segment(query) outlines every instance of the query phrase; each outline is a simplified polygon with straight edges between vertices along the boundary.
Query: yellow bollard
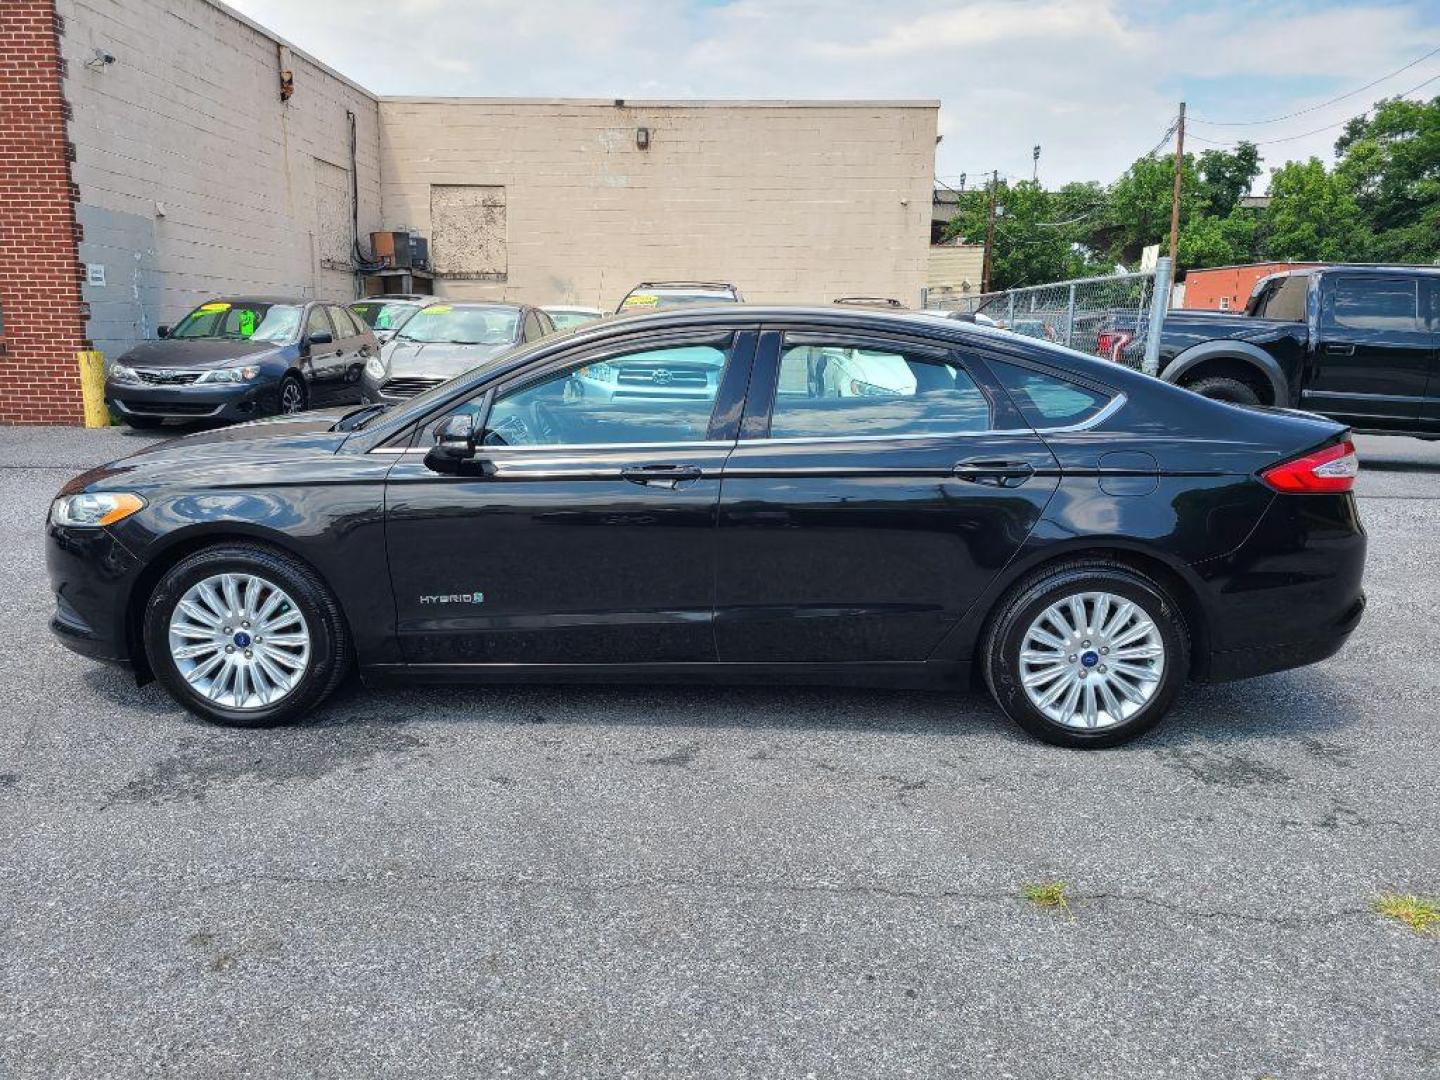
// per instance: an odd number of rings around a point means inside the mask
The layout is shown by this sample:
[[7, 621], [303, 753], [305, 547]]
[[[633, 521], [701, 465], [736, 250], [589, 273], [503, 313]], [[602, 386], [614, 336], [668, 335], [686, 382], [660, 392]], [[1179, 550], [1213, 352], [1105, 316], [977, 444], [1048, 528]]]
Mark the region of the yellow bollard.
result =
[[103, 352], [86, 350], [76, 353], [79, 366], [84, 410], [84, 423], [87, 428], [107, 427], [111, 424], [110, 413], [104, 399], [105, 371]]

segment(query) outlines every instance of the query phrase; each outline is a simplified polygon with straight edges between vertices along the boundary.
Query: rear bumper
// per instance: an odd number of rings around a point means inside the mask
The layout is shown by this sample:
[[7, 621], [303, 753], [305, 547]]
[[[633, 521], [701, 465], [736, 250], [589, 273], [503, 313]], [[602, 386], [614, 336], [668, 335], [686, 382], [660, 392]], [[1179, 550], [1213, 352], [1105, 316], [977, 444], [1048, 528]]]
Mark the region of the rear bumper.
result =
[[198, 420], [203, 419], [234, 420], [254, 418], [278, 410], [278, 383], [263, 378], [255, 382], [239, 384], [211, 384], [162, 387], [129, 383], [107, 382], [106, 387], [106, 402], [113, 412], [122, 417]]
[[1346, 494], [1278, 495], [1244, 543], [1233, 554], [1196, 568], [1206, 581], [1208, 655], [1197, 665], [1196, 678], [1212, 682], [1248, 677], [1318, 662], [1336, 653], [1358, 625], [1366, 607], [1362, 581], [1368, 542], [1352, 495]]
[[1363, 592], [1340, 619], [1323, 634], [1284, 644], [1212, 653], [1204, 681], [1217, 683], [1253, 677], [1317, 663], [1335, 655], [1348, 642], [1351, 632], [1358, 626], [1367, 603]]

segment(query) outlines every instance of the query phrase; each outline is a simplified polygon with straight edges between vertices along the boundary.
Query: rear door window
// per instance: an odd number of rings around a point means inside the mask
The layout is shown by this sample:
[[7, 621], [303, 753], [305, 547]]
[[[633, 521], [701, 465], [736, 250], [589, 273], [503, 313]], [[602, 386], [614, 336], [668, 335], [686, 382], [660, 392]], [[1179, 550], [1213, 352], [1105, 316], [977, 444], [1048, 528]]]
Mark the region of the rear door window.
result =
[[1305, 322], [1307, 317], [1306, 307], [1310, 276], [1306, 274], [1294, 274], [1281, 279], [1268, 287], [1256, 314], [1261, 317], [1292, 322]]
[[781, 354], [769, 434], [771, 438], [823, 438], [869, 436], [924, 436], [986, 431], [991, 425], [989, 400], [957, 360], [924, 353], [839, 342], [818, 344], [791, 343], [788, 338]]
[[1334, 279], [1328, 292], [1324, 313], [1324, 325], [1332, 330], [1411, 333], [1419, 330], [1417, 283], [1413, 279], [1353, 276]]

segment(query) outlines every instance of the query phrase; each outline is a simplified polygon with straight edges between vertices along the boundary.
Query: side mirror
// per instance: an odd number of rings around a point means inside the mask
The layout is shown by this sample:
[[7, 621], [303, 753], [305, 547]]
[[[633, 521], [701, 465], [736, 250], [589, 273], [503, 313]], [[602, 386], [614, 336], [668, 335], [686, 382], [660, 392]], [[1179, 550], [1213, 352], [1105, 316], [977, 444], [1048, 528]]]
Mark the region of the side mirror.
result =
[[458, 473], [462, 463], [473, 459], [475, 451], [475, 418], [469, 414], [456, 414], [446, 419], [436, 432], [434, 445], [426, 455], [425, 465], [433, 471], [444, 473]]
[[328, 331], [319, 331], [309, 335], [307, 339], [307, 344], [312, 347], [319, 345], [331, 344], [333, 341], [333, 334]]
[[161, 339], [169, 338], [170, 328], [168, 325], [161, 325], [157, 327], [157, 337]]

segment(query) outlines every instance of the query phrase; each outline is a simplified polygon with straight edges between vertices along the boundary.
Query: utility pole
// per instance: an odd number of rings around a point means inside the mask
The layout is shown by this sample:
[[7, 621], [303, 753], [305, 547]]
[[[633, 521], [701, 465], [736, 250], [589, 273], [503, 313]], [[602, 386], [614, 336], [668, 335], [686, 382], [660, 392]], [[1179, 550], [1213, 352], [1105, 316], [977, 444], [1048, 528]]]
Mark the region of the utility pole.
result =
[[996, 205], [998, 182], [998, 170], [993, 170], [990, 188], [990, 193], [987, 226], [982, 268], [982, 294], [990, 291], [996, 212]]
[[1169, 257], [1172, 276], [1176, 264], [1182, 183], [1186, 108], [1186, 104], [1182, 101], [1179, 106], [1173, 182], [1172, 207], [1169, 243]]

